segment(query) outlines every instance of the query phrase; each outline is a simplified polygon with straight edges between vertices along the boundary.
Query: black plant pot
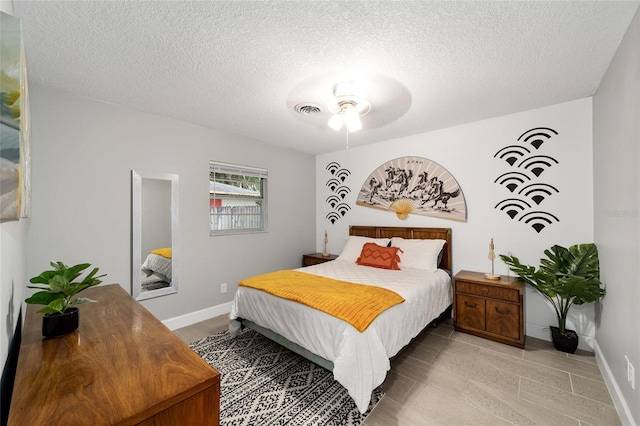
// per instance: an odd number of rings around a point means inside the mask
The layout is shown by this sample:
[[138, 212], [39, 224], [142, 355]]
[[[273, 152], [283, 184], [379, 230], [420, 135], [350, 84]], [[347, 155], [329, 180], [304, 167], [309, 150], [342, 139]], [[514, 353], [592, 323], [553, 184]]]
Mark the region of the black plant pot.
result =
[[71, 333], [77, 329], [79, 325], [79, 311], [77, 307], [66, 308], [65, 313], [59, 314], [45, 314], [43, 318], [42, 329], [42, 336], [49, 338], [56, 337]]
[[573, 354], [577, 349], [579, 340], [576, 332], [572, 330], [565, 329], [565, 333], [561, 334], [558, 327], [550, 326], [551, 331], [552, 341], [556, 350], [564, 352]]

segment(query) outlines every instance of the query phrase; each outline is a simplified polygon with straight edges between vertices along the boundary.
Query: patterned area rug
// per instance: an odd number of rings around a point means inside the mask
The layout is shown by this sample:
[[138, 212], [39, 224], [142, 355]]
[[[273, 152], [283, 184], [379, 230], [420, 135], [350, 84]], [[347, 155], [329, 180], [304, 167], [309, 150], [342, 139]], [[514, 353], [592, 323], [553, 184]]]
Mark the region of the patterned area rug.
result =
[[360, 425], [384, 393], [379, 389], [375, 390], [368, 411], [361, 415], [345, 388], [334, 380], [331, 372], [313, 363], [250, 329], [244, 329], [237, 338], [231, 338], [227, 331], [213, 335], [189, 345], [204, 359], [221, 373], [221, 386], [220, 409], [221, 425], [288, 425], [292, 426], [313, 425]]

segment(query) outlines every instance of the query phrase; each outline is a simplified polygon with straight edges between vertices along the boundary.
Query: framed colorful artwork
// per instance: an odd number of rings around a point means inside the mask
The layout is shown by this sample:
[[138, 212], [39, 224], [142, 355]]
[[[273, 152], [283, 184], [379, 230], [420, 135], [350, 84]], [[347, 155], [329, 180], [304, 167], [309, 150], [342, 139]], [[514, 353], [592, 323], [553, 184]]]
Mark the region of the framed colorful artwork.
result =
[[26, 63], [24, 53], [20, 20], [12, 15], [0, 13], [0, 42], [2, 46], [0, 61], [0, 220], [16, 220], [22, 217], [28, 217], [30, 208], [30, 129], [28, 117], [28, 112], [26, 76]]

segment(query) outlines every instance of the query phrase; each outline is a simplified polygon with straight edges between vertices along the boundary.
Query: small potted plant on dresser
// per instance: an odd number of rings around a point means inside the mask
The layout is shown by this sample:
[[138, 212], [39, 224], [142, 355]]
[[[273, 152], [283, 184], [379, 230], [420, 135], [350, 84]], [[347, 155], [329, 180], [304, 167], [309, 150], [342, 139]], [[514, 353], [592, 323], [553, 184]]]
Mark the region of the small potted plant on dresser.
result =
[[603, 284], [600, 280], [599, 261], [597, 248], [594, 243], [573, 245], [568, 248], [556, 245], [543, 252], [548, 259], [541, 259], [539, 268], [521, 264], [517, 258], [513, 256], [499, 255], [506, 265], [524, 281], [535, 289], [551, 303], [555, 310], [558, 321], [558, 327], [550, 326], [552, 340], [557, 350], [569, 353], [574, 353], [578, 345], [578, 336], [575, 330], [566, 330], [566, 319], [571, 306], [594, 302], [605, 295]]
[[99, 279], [107, 275], [95, 276], [100, 268], [94, 268], [82, 281], [74, 281], [91, 265], [86, 263], [70, 266], [70, 267], [59, 261], [50, 263], [53, 269], [44, 271], [37, 276], [30, 279], [30, 283], [35, 284], [26, 286], [30, 288], [40, 290], [24, 301], [28, 304], [46, 305], [36, 312], [44, 314], [43, 320], [42, 333], [44, 337], [56, 337], [70, 333], [76, 330], [79, 324], [79, 312], [76, 306], [88, 302], [95, 302], [91, 299], [74, 297], [78, 293], [90, 287], [97, 285], [103, 282]]

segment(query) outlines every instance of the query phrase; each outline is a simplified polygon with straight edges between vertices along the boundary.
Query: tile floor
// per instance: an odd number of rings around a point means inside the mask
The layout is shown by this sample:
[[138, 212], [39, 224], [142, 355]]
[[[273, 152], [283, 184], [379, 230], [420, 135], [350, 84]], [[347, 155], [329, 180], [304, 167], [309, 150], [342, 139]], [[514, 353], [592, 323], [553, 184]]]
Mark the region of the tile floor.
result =
[[[572, 355], [556, 351], [550, 342], [529, 338], [524, 350], [454, 331], [449, 321], [437, 328], [426, 331], [392, 361], [392, 367], [384, 384], [385, 396], [365, 421], [364, 426], [471, 425], [543, 425], [562, 426], [566, 425], [589, 426], [622, 425], [593, 355], [582, 350]], [[220, 316], [175, 331], [187, 344], [227, 328], [227, 316]]]

